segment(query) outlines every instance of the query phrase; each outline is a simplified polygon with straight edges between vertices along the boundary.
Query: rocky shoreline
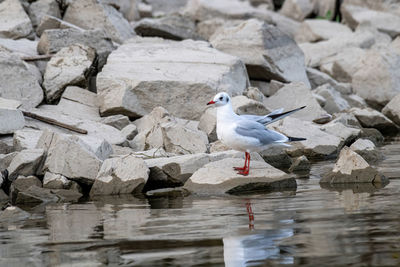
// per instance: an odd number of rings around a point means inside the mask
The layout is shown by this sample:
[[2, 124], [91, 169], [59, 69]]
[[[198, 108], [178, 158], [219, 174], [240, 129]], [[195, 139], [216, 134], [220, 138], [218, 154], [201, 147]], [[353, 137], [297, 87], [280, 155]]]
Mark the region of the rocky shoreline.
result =
[[[386, 136], [398, 135], [400, 124], [400, 5], [385, 1], [344, 0], [338, 12], [336, 1], [310, 0], [299, 1], [245, 0], [176, 0], [170, 1], [154, 0], [0, 0], [0, 200], [14, 204], [40, 203], [78, 200], [83, 196], [126, 194], [146, 194], [150, 196], [166, 194], [236, 194], [296, 189], [296, 173], [310, 170], [310, 161], [338, 158], [334, 169], [321, 179], [321, 183], [388, 183], [387, 179], [370, 166], [383, 158], [377, 149]], [[237, 176], [232, 167], [245, 159], [242, 153], [230, 150], [217, 140], [215, 110], [205, 105], [219, 91], [230, 93], [235, 113], [263, 115], [280, 108], [288, 110], [306, 105], [305, 109], [268, 127], [287, 135], [307, 137], [306, 141], [297, 142], [290, 147], [275, 147], [252, 155], [252, 171], [248, 177]]]

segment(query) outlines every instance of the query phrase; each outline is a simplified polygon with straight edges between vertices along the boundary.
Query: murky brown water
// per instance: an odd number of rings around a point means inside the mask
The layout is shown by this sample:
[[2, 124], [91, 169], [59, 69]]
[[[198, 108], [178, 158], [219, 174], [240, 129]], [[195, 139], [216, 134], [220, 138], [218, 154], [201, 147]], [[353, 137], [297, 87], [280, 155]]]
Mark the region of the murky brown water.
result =
[[[293, 265], [326, 266], [350, 265], [359, 266], [400, 266], [400, 142], [382, 147], [387, 159], [379, 164], [379, 169], [392, 179], [390, 184], [380, 190], [371, 185], [324, 189], [318, 184], [319, 176], [332, 166], [332, 162], [322, 162], [313, 165], [308, 179], [298, 179], [297, 191], [248, 196], [203, 197], [140, 199], [128, 196], [102, 198], [77, 204], [53, 204], [29, 209], [31, 216], [22, 220], [0, 224], [0, 266], [7, 266], [176, 266], [269, 266], [286, 264]], [[254, 213], [254, 222], [249, 221], [248, 209]]]

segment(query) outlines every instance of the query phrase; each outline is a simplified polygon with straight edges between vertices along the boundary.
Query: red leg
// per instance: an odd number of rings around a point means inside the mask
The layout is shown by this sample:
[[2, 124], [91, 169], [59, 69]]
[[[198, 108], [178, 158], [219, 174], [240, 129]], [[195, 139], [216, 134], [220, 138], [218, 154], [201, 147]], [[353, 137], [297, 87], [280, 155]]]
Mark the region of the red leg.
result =
[[246, 159], [245, 163], [247, 163], [247, 166], [246, 164], [244, 170], [239, 171], [238, 174], [240, 174], [246, 176], [249, 174], [250, 160], [250, 155], [247, 151], [246, 154]]
[[249, 153], [245, 152], [245, 162], [243, 167], [234, 167], [233, 166], [234, 170], [238, 171], [242, 171], [246, 170], [247, 162], [247, 154]]

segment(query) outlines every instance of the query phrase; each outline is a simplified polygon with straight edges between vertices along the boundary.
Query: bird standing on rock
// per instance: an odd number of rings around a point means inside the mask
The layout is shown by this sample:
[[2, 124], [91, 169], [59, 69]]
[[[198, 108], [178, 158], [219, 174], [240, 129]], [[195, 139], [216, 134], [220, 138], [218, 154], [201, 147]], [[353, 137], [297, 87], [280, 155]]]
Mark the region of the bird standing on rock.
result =
[[275, 131], [265, 128], [266, 125], [276, 121], [304, 108], [305, 106], [289, 111], [285, 112], [281, 109], [276, 110], [269, 114], [264, 116], [250, 115], [237, 115], [233, 110], [230, 96], [224, 92], [220, 92], [206, 105], [215, 105], [217, 109], [217, 122], [216, 129], [218, 138], [223, 143], [233, 149], [236, 150], [245, 152], [245, 162], [243, 167], [234, 167], [235, 170], [240, 171], [237, 173], [245, 176], [249, 174], [250, 164], [250, 152], [258, 152], [266, 149], [270, 146], [279, 144], [282, 145], [286, 142], [307, 140], [305, 138], [289, 137]]

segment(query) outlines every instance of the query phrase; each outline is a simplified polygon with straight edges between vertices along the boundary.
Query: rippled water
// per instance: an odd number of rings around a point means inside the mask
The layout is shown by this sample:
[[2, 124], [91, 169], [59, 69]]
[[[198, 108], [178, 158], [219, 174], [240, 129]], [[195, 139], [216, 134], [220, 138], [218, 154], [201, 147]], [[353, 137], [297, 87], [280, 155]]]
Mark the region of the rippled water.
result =
[[380, 189], [369, 184], [329, 189], [321, 188], [319, 182], [320, 175], [330, 169], [333, 162], [314, 163], [309, 178], [299, 178], [297, 191], [247, 196], [165, 198], [140, 199], [129, 196], [101, 198], [74, 204], [54, 204], [25, 209], [31, 213], [31, 217], [13, 222], [0, 222], [0, 266], [9, 266], [183, 266], [249, 266], [300, 265], [319, 266], [323, 265], [386, 266], [400, 266], [400, 142], [381, 148], [387, 158], [378, 165], [379, 169], [391, 179], [390, 184]]

